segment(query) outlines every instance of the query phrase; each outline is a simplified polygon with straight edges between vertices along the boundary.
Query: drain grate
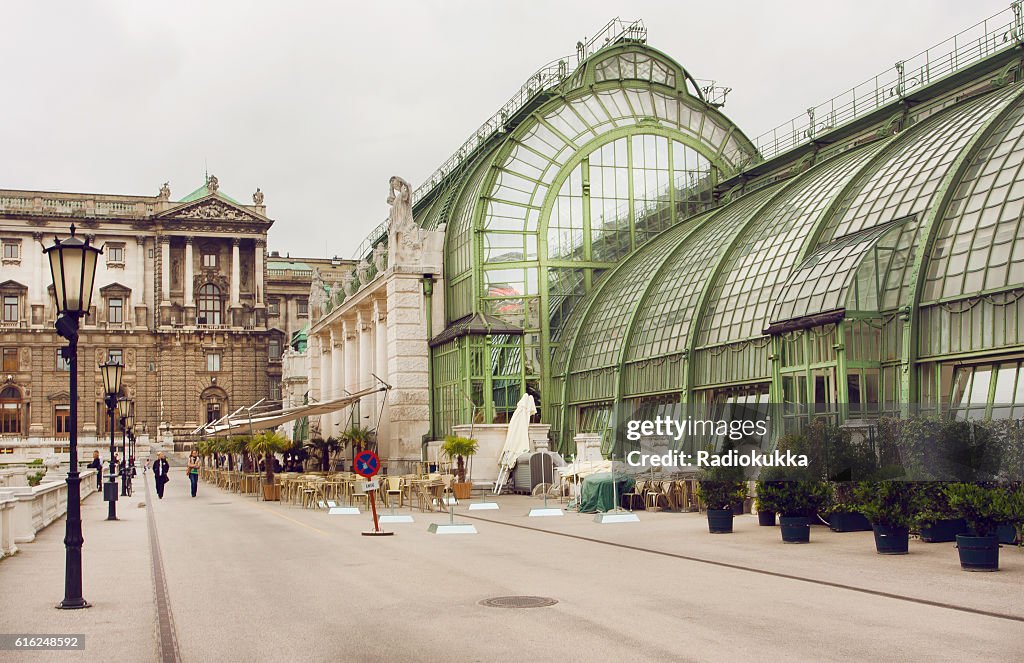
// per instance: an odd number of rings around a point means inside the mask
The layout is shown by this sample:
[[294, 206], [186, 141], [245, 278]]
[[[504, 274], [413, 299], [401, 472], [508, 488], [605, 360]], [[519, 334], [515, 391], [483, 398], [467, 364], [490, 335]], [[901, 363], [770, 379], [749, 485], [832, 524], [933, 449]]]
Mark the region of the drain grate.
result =
[[485, 599], [479, 602], [483, 606], [487, 607], [506, 608], [528, 608], [547, 607], [555, 605], [559, 602], [551, 597], [531, 596], [502, 596]]

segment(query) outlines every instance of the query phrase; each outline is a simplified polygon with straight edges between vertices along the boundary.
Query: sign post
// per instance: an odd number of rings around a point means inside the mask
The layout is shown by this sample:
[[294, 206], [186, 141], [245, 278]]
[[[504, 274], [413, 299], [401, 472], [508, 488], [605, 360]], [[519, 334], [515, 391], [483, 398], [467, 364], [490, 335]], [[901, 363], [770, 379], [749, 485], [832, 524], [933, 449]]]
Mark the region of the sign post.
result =
[[380, 466], [379, 458], [375, 452], [365, 450], [356, 455], [354, 465], [355, 472], [368, 480], [363, 485], [363, 489], [367, 496], [368, 501], [371, 507], [373, 518], [373, 530], [361, 532], [365, 536], [389, 536], [395, 533], [381, 530], [376, 509], [376, 493], [379, 488], [379, 482], [372, 478], [379, 472]]

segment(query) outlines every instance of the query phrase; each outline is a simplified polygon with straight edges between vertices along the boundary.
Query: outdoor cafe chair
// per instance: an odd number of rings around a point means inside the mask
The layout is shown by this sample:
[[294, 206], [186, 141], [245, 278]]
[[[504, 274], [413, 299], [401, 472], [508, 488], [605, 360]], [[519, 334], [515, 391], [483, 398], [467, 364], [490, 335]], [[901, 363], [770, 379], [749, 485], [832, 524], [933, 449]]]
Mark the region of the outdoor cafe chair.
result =
[[404, 477], [390, 476], [385, 478], [386, 484], [386, 489], [384, 492], [389, 507], [393, 499], [398, 499], [398, 507], [404, 506]]
[[634, 498], [639, 498], [642, 506], [644, 503], [644, 498], [647, 482], [646, 480], [636, 480], [633, 491], [622, 493], [622, 500], [625, 504], [627, 509], [631, 511], [633, 510]]
[[645, 510], [660, 510], [659, 499], [663, 495], [662, 488], [662, 481], [650, 481], [644, 492], [644, 506]]

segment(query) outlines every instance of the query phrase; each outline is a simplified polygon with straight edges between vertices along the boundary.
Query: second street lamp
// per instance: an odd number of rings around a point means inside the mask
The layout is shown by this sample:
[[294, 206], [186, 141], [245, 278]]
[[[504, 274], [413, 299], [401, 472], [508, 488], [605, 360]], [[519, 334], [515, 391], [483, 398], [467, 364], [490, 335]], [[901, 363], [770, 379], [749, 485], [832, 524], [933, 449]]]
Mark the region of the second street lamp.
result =
[[131, 401], [126, 397], [122, 397], [117, 400], [118, 417], [121, 425], [122, 438], [121, 473], [121, 496], [128, 496], [128, 483], [127, 479], [129, 470], [128, 461], [127, 437], [128, 429], [128, 420], [130, 413], [130, 407]]
[[123, 367], [119, 362], [112, 362], [108, 360], [99, 366], [103, 381], [105, 396], [105, 402], [109, 416], [110, 434], [110, 469], [109, 480], [104, 489], [104, 498], [108, 503], [108, 515], [107, 520], [117, 520], [116, 508], [117, 494], [117, 486], [115, 476], [116, 471], [114, 430], [116, 426], [115, 417], [115, 411], [117, 406], [118, 394], [121, 388], [121, 382]]

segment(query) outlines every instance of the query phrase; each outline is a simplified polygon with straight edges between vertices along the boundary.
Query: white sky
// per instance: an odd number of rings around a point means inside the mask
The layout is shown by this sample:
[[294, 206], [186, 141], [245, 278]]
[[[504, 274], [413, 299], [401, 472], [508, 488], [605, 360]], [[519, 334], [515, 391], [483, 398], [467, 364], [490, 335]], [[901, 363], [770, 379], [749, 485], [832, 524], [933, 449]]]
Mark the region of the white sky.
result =
[[387, 179], [400, 174], [417, 186], [543, 64], [573, 52], [576, 41], [593, 34], [613, 16], [646, 21], [650, 44], [674, 58], [699, 79], [713, 79], [733, 89], [723, 110], [751, 138], [1009, 6], [1004, 0], [859, 0], [855, 2], [778, 0], [763, 2], [673, 0], [614, 2], [604, 0], [489, 2], [483, 0], [362, 3], [295, 1], [54, 2], [7, 0], [0, 14], [4, 28], [0, 44], [0, 188], [153, 195], [169, 179], [174, 200], [202, 185], [205, 168], [219, 177], [222, 192], [248, 204], [257, 185], [265, 192], [268, 215], [275, 219], [269, 249], [305, 256], [349, 255], [369, 230], [386, 217]]

